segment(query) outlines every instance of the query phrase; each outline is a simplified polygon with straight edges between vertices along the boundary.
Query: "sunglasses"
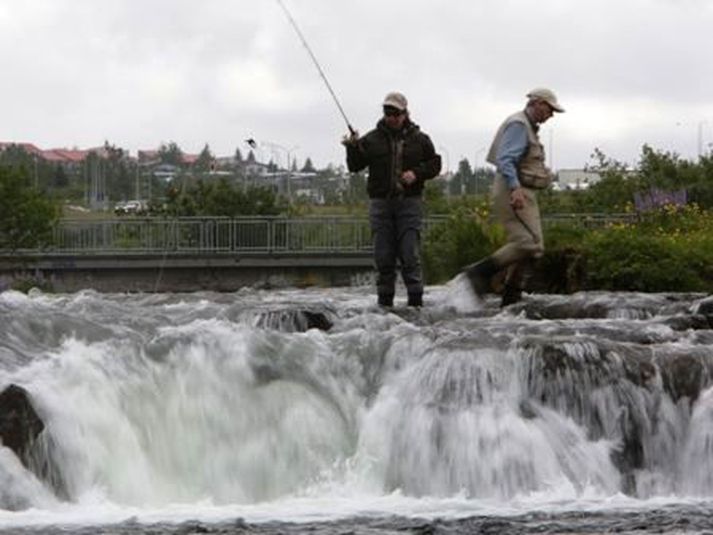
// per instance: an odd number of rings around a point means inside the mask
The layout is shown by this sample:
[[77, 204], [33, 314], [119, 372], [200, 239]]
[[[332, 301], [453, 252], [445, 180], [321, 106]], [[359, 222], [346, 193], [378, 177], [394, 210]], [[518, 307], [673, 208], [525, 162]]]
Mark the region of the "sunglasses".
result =
[[385, 106], [383, 109], [384, 115], [388, 117], [396, 117], [401, 115], [405, 112], [394, 107], [389, 106]]

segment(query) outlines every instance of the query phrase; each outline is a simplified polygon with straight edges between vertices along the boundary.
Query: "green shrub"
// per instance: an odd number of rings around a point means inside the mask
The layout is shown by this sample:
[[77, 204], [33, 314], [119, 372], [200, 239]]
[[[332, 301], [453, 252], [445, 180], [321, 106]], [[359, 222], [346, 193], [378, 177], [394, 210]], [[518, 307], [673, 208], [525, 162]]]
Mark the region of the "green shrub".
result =
[[443, 222], [430, 229], [424, 241], [424, 267], [427, 282], [431, 284], [444, 282], [455, 276], [464, 266], [474, 262], [491, 253], [504, 241], [504, 233], [501, 227], [489, 223], [489, 215], [486, 201], [477, 201], [470, 204], [460, 206]]
[[689, 291], [702, 290], [706, 286], [696, 267], [697, 262], [692, 262], [691, 252], [664, 238], [630, 231], [632, 229], [620, 228], [598, 232], [587, 240], [587, 255], [586, 270], [588, 287], [592, 289], [654, 292], [663, 291]]

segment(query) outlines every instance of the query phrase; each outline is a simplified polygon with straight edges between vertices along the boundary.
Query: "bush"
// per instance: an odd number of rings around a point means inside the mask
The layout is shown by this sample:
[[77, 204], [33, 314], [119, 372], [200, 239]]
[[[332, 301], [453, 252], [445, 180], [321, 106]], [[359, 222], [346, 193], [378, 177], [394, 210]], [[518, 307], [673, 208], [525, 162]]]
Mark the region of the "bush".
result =
[[57, 203], [42, 194], [30, 185], [28, 173], [24, 168], [14, 169], [6, 167], [0, 167], [0, 249], [7, 249], [13, 251], [19, 249], [40, 247], [51, 243], [53, 226], [60, 214], [60, 209]]
[[568, 288], [656, 292], [663, 291], [713, 291], [713, 215], [693, 205], [684, 207], [667, 206], [659, 210], [649, 213], [635, 224], [618, 224], [582, 234], [574, 233], [572, 241], [560, 238], [560, 242], [550, 245], [546, 255], [556, 256], [564, 251], [570, 251], [569, 275], [573, 278], [567, 281]]
[[504, 242], [504, 233], [501, 227], [490, 223], [487, 201], [464, 201], [460, 206], [456, 207], [448, 219], [432, 228], [428, 233], [424, 241], [424, 265], [427, 283], [431, 284], [444, 282], [455, 276], [466, 265], [470, 264], [491, 253]]
[[659, 237], [633, 232], [629, 229], [621, 228], [596, 233], [588, 242], [586, 269], [588, 287], [592, 289], [654, 292], [661, 291], [689, 291], [702, 290], [706, 286], [705, 281], [701, 280], [698, 270], [688, 251]]

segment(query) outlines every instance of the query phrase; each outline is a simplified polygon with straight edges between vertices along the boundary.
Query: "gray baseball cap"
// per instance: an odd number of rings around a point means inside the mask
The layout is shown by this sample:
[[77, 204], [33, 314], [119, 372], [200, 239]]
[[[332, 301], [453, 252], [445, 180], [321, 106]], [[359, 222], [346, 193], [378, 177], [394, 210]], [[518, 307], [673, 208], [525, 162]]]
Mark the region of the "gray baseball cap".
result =
[[549, 89], [545, 88], [535, 88], [529, 92], [526, 96], [531, 100], [541, 100], [545, 102], [552, 107], [555, 112], [565, 112], [565, 109], [559, 104], [556, 96], [554, 92]]
[[382, 106], [390, 106], [402, 111], [406, 111], [408, 104], [406, 97], [402, 93], [398, 92], [391, 92], [386, 95]]

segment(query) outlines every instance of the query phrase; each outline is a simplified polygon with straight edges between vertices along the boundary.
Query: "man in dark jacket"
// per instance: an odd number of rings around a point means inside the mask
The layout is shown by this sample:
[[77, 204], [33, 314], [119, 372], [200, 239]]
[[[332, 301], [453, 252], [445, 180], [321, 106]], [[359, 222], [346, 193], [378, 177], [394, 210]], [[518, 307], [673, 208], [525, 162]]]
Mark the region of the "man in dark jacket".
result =
[[367, 187], [369, 198], [369, 216], [374, 242], [374, 256], [377, 272], [377, 284], [378, 302], [380, 306], [393, 306], [396, 277], [396, 261], [400, 261], [402, 278], [408, 292], [408, 306], [422, 307], [423, 282], [420, 258], [420, 233], [422, 222], [422, 193], [425, 181], [438, 175], [441, 168], [441, 159], [429, 137], [410, 120], [407, 100], [403, 94], [393, 91], [387, 95], [383, 103], [383, 116], [374, 129], [361, 138], [355, 133], [344, 140], [347, 151], [347, 165], [350, 172], [357, 172], [368, 166], [369, 172]]

